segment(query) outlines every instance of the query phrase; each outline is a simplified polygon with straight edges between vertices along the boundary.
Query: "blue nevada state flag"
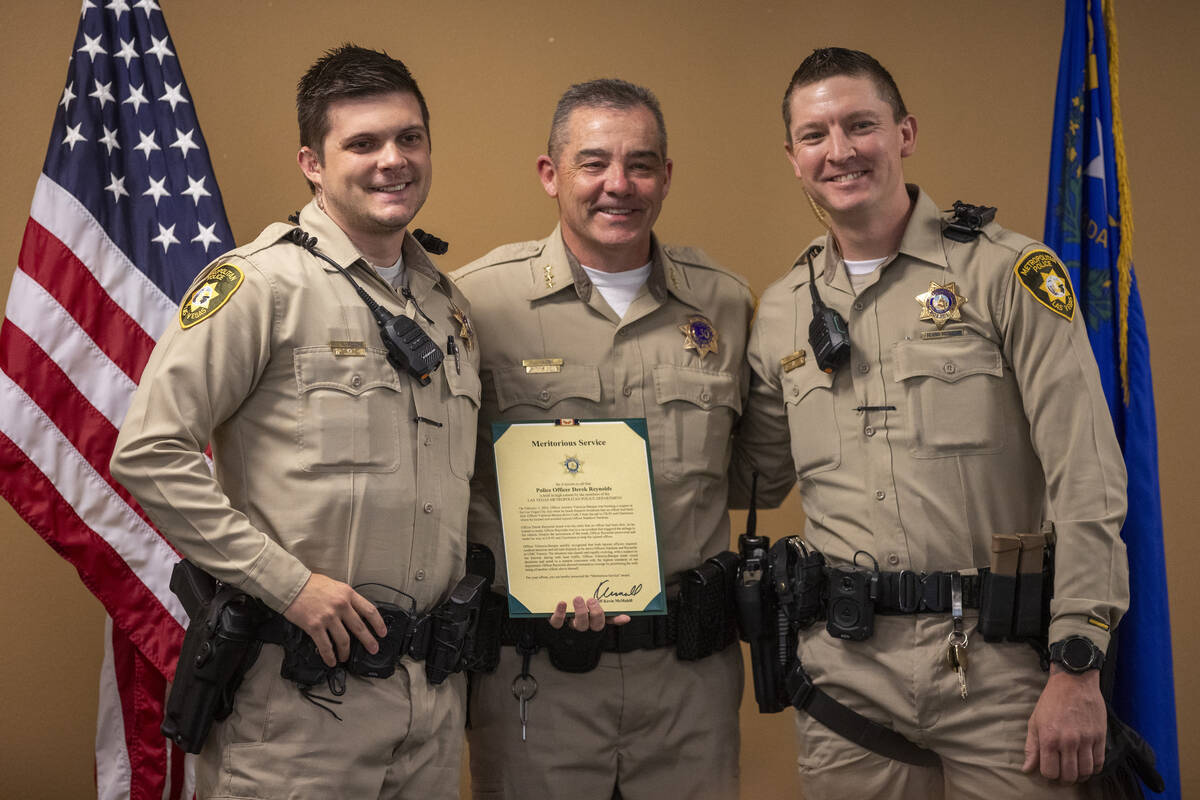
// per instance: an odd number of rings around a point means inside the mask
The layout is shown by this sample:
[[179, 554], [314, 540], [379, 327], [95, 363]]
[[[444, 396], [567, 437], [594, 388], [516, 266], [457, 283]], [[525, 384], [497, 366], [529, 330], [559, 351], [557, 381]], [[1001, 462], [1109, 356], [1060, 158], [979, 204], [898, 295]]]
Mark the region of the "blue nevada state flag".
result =
[[1113, 704], [1118, 716], [1139, 731], [1155, 750], [1168, 797], [1180, 798], [1180, 788], [1173, 675], [1159, 487], [1155, 415], [1145, 319], [1132, 269], [1132, 219], [1117, 91], [1117, 41], [1111, 0], [1066, 0], [1066, 19], [1058, 79], [1044, 241], [1060, 254], [1074, 282], [1128, 472], [1128, 514], [1121, 534], [1128, 549], [1132, 603], [1119, 628]]

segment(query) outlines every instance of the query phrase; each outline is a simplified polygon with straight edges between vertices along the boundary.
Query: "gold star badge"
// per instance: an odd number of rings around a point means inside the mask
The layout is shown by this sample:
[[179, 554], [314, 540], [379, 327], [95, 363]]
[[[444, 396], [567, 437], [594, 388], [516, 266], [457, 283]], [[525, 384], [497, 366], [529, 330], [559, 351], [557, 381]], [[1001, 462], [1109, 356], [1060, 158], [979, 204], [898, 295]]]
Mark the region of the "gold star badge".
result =
[[942, 285], [931, 281], [929, 291], [916, 296], [915, 299], [922, 307], [919, 319], [932, 321], [938, 330], [942, 329], [947, 321], [961, 321], [961, 306], [967, 302], [967, 298], [959, 294], [956, 283], [952, 282]]
[[710, 352], [718, 352], [718, 333], [708, 320], [702, 316], [695, 315], [689, 317], [687, 322], [678, 328], [685, 336], [684, 350], [691, 349], [696, 351], [702, 360]]
[[474, 331], [473, 326], [466, 314], [451, 301], [450, 306], [453, 317], [460, 325], [459, 337], [463, 340], [465, 348], [469, 351], [473, 348]]

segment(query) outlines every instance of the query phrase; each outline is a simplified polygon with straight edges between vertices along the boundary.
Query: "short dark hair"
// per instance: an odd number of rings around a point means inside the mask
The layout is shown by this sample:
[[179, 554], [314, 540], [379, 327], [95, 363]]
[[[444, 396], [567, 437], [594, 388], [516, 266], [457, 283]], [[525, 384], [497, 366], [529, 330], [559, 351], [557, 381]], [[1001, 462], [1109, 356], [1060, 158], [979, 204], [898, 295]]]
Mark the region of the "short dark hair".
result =
[[659, 133], [659, 148], [665, 160], [667, 152], [667, 137], [664, 119], [658, 99], [650, 90], [622, 80], [609, 78], [594, 80], [570, 86], [559, 100], [552, 121], [546, 152], [556, 162], [565, 142], [567, 121], [572, 111], [578, 108], [606, 108], [625, 110], [642, 107], [650, 111], [656, 121]]
[[329, 50], [311, 66], [298, 82], [296, 102], [301, 147], [310, 147], [321, 157], [323, 141], [330, 128], [327, 110], [330, 104], [339, 100], [395, 92], [412, 93], [419, 105], [423, 122], [428, 132], [429, 114], [426, 102], [414, 78], [403, 62], [389, 56], [385, 52], [372, 50], [347, 43]]
[[866, 76], [872, 80], [880, 96], [893, 110], [895, 121], [899, 122], [909, 115], [896, 83], [890, 73], [873, 57], [865, 52], [838, 47], [816, 48], [800, 65], [793, 74], [784, 96], [782, 106], [786, 139], [791, 142], [791, 118], [790, 99], [796, 89], [836, 76]]

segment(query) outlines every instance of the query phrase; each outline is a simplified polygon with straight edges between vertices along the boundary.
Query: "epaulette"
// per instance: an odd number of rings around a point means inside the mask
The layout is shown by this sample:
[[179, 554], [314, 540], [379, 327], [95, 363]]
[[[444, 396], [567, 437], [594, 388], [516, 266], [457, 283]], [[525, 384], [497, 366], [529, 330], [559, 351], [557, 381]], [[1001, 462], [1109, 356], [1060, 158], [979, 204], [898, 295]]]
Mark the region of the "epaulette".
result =
[[540, 240], [527, 241], [511, 243], [497, 247], [475, 262], [480, 265], [491, 265], [526, 259], [534, 256], [541, 252], [543, 246]]
[[819, 244], [812, 245], [796, 259], [792, 266], [793, 269], [803, 264], [807, 267], [808, 262], [820, 254], [823, 250], [824, 246]]
[[994, 220], [997, 211], [996, 207], [970, 205], [956, 200], [953, 206], [953, 216], [947, 222], [942, 234], [947, 238], [962, 243], [969, 242], [977, 238], [983, 227]]
[[719, 269], [719, 265], [701, 249], [693, 247], [663, 244], [663, 250], [675, 261], [691, 265]]
[[741, 276], [728, 270], [714, 260], [703, 250], [695, 247], [663, 244], [662, 249], [673, 262], [701, 268], [716, 272], [733, 279], [748, 288], [750, 283]]
[[453, 272], [454, 278], [459, 279], [478, 270], [506, 263], [525, 260], [536, 256], [543, 250], [543, 244], [539, 239], [502, 245], [490, 251], [481, 257], [467, 264]]

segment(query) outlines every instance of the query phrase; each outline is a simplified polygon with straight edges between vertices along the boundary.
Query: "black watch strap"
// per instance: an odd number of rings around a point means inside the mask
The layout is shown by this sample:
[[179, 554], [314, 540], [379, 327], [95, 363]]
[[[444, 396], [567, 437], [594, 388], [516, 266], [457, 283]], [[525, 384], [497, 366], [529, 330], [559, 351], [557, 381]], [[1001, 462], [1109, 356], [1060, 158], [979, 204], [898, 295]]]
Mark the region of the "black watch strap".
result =
[[1051, 662], [1061, 664], [1065, 670], [1074, 674], [1079, 674], [1092, 669], [1098, 669], [1102, 667], [1104, 660], [1105, 653], [1089, 639], [1083, 636], [1074, 635], [1049, 645], [1049, 657]]

